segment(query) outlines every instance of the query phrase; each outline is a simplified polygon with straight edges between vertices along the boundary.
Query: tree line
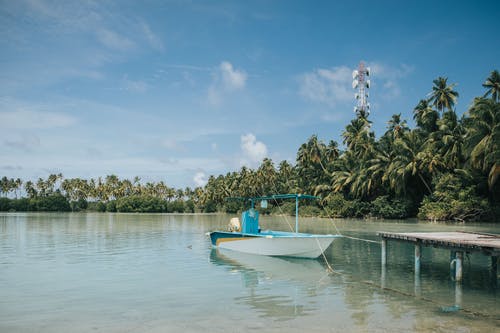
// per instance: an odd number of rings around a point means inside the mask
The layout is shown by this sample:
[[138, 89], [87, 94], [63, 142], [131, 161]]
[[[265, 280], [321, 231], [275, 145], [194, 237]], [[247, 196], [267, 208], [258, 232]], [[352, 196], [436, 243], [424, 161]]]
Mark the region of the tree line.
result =
[[299, 147], [295, 166], [283, 160], [276, 169], [271, 160], [266, 158], [255, 171], [244, 167], [240, 171], [210, 178], [204, 190], [205, 198], [221, 207], [234, 205], [223, 201], [226, 196], [256, 196], [271, 193], [311, 193], [322, 198], [311, 209], [315, 214], [342, 217], [361, 217], [372, 216], [390, 218], [417, 217], [432, 220], [497, 220], [500, 215], [500, 186], [498, 180], [500, 173], [500, 74], [495, 69], [482, 85], [486, 90], [483, 96], [476, 97], [464, 115], [459, 118], [454, 107], [459, 96], [454, 84], [449, 84], [446, 77], [435, 78], [429, 97], [419, 101], [412, 112], [416, 127], [411, 128], [400, 114], [395, 114], [389, 119], [385, 133], [378, 140], [372, 130], [368, 114], [361, 112], [347, 125], [342, 133], [343, 151], [334, 139], [326, 143], [314, 135]]
[[[46, 179], [40, 178], [36, 182], [4, 177], [0, 178], [0, 192], [4, 197], [0, 198], [0, 211], [76, 211], [87, 210], [117, 212], [194, 212], [194, 201], [199, 202], [197, 195], [202, 189], [191, 190], [189, 187], [185, 189], [177, 189], [168, 186], [162, 181], [156, 183], [150, 182], [142, 184], [137, 176], [133, 180], [121, 179], [115, 175], [109, 175], [104, 178], [92, 179], [70, 178], [65, 179], [62, 174], [51, 174]], [[17, 198], [24, 191], [25, 197]], [[12, 195], [16, 198], [8, 198]]]
[[[210, 176], [205, 187], [177, 189], [168, 186], [163, 182], [142, 184], [137, 176], [133, 180], [121, 179], [114, 175], [89, 180], [77, 178], [66, 179], [60, 174], [33, 182], [3, 177], [0, 181], [0, 192], [15, 198], [0, 198], [0, 210], [85, 210], [136, 212], [235, 212], [244, 208], [244, 202], [226, 201], [227, 197], [247, 197], [283, 193], [311, 193], [320, 197], [319, 201], [308, 203], [301, 212], [319, 216], [404, 218], [417, 216], [422, 219], [439, 220], [485, 220], [496, 221], [500, 215], [500, 146], [500, 74], [495, 69], [483, 84], [485, 95], [476, 97], [466, 112], [459, 118], [454, 107], [460, 95], [444, 76], [435, 79], [429, 97], [419, 101], [413, 110], [414, 128], [410, 128], [400, 114], [395, 114], [389, 119], [385, 133], [378, 139], [372, 130], [368, 114], [361, 112], [342, 131], [343, 150], [334, 139], [325, 143], [314, 134], [298, 148], [295, 164], [282, 160], [276, 167], [271, 159], [265, 158], [257, 169], [252, 169], [244, 166], [240, 170], [217, 176]], [[270, 202], [270, 206], [263, 211], [293, 214], [293, 207], [283, 202]], [[59, 203], [54, 209], [48, 209], [47, 197]], [[23, 190], [27, 197], [17, 198]]]

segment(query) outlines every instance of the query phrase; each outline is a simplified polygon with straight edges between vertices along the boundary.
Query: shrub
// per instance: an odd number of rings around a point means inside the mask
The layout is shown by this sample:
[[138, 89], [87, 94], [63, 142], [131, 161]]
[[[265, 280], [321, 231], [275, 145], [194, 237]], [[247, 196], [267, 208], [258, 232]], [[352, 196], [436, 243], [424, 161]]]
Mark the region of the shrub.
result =
[[15, 199], [11, 200], [10, 207], [11, 205], [10, 210], [17, 211], [30, 211], [31, 209], [30, 204], [30, 200], [27, 198], [21, 198], [19, 199]]
[[314, 205], [306, 205], [308, 206], [304, 206], [300, 207], [299, 211], [299, 215], [302, 216], [310, 217], [313, 216], [320, 216], [321, 214], [321, 209]]
[[332, 217], [362, 217], [366, 216], [370, 214], [370, 203], [357, 200], [349, 200], [345, 199], [341, 193], [336, 193], [328, 196], [323, 202], [324, 209], [327, 216]]
[[166, 211], [170, 213], [183, 213], [185, 209], [184, 206], [184, 202], [181, 200], [175, 200], [167, 205], [166, 207], [167, 207]]
[[285, 214], [294, 216], [295, 214], [295, 203], [289, 201], [287, 202], [283, 202], [283, 203], [279, 205], [275, 205], [272, 210], [272, 213], [275, 214]]
[[489, 205], [487, 200], [480, 197], [476, 194], [476, 185], [467, 185], [465, 181], [461, 179], [456, 175], [452, 174], [446, 174], [435, 180], [435, 190], [433, 194], [425, 197], [418, 212], [418, 217], [422, 219], [435, 220], [448, 220], [469, 221], [486, 219], [491, 216], [494, 208]]
[[64, 212], [71, 211], [71, 206], [67, 199], [61, 193], [55, 193], [50, 195], [42, 197], [38, 197], [30, 199], [29, 202], [30, 210], [43, 211], [59, 211]]
[[80, 199], [76, 201], [72, 201], [70, 204], [71, 204], [71, 210], [75, 212], [76, 212], [88, 209], [88, 204], [86, 200], [84, 199]]
[[193, 201], [191, 200], [187, 200], [184, 204], [185, 208], [185, 212], [188, 213], [194, 213], [195, 211], [195, 205]]
[[389, 219], [400, 219], [408, 217], [409, 206], [410, 204], [406, 201], [396, 199], [390, 200], [388, 196], [380, 196], [371, 202], [371, 215], [378, 217]]
[[122, 198], [116, 200], [116, 211], [121, 212], [149, 212], [147, 213], [156, 212], [166, 212], [167, 210], [166, 201], [152, 196], [144, 195], [135, 195], [131, 196]]
[[115, 212], [117, 211], [116, 206], [116, 202], [117, 201], [113, 200], [106, 203], [106, 211], [109, 212]]
[[0, 211], [9, 211], [11, 206], [11, 199], [4, 197], [0, 197]]
[[87, 211], [105, 212], [106, 210], [106, 204], [102, 202], [98, 201], [92, 201], [87, 203]]
[[211, 201], [207, 201], [207, 202], [202, 208], [203, 212], [206, 213], [213, 213], [217, 211], [217, 206], [215, 202], [210, 200]]

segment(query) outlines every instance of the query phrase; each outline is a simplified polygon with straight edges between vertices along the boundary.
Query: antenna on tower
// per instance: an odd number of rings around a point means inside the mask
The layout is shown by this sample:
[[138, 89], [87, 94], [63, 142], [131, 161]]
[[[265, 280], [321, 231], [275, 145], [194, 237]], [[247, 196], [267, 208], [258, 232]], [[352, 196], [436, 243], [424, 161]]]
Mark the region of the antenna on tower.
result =
[[354, 112], [360, 117], [366, 118], [370, 112], [370, 105], [368, 102], [368, 91], [370, 87], [370, 80], [368, 79], [370, 76], [370, 68], [365, 66], [363, 62], [360, 62], [358, 69], [353, 71], [352, 74], [353, 80], [352, 85], [353, 89], [357, 89], [357, 93], [355, 93], [355, 97], [357, 101], [357, 104], [354, 108]]

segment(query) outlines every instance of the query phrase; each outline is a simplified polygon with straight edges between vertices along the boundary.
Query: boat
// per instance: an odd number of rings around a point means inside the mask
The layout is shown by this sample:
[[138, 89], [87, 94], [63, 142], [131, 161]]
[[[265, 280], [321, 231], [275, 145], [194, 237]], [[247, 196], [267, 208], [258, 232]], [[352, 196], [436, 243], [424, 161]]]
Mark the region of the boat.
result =
[[[271, 256], [293, 257], [300, 258], [309, 258], [313, 259], [319, 257], [331, 244], [335, 238], [341, 237], [340, 235], [299, 233], [298, 214], [299, 200], [304, 199], [317, 199], [317, 197], [303, 194], [278, 194], [276, 195], [246, 198], [231, 198], [242, 200], [249, 201], [251, 208], [242, 212], [241, 225], [236, 218], [232, 219], [229, 227], [230, 231], [214, 231], [209, 233], [211, 241], [213, 247], [253, 254]], [[295, 206], [296, 210], [295, 219], [295, 232], [289, 232], [270, 230], [261, 231], [259, 224], [259, 213], [255, 208], [255, 203], [260, 201], [261, 208], [267, 208], [267, 200], [282, 200], [284, 199], [295, 199]]]

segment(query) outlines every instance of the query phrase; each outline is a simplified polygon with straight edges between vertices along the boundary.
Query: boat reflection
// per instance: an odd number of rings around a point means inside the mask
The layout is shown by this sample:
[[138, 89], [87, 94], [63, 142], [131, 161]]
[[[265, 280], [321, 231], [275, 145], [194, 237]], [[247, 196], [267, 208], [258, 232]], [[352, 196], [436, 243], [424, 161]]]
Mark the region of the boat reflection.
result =
[[221, 249], [212, 249], [210, 256], [210, 262], [214, 264], [225, 268], [233, 274], [240, 274], [243, 286], [247, 289], [248, 293], [234, 298], [236, 303], [249, 305], [253, 309], [262, 317], [269, 317], [278, 320], [287, 320], [307, 315], [316, 310], [315, 297], [319, 291], [329, 284], [330, 278], [325, 267], [317, 260], [308, 260], [292, 258], [275, 257], [256, 255]]

